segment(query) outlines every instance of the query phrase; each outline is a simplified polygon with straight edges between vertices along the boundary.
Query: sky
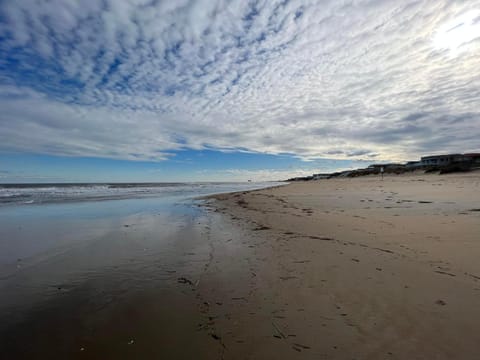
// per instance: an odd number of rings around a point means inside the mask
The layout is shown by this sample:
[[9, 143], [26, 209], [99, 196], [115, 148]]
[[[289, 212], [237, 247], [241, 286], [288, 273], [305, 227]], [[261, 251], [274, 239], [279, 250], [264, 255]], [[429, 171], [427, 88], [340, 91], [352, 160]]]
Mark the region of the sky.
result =
[[296, 176], [360, 167], [376, 162], [416, 160], [422, 155], [480, 151], [480, 0], [462, 1], [436, 0], [289, 0], [275, 1], [219, 0], [177, 1], [149, 0], [0, 0], [0, 182], [77, 181], [215, 181], [276, 180]]

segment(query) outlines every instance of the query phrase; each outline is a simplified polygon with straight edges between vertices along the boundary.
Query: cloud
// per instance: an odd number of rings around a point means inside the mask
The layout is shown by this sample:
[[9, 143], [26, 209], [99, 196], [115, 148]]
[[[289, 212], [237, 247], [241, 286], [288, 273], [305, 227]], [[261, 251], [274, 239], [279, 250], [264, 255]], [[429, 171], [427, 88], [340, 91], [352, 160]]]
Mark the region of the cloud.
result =
[[[74, 156], [89, 156], [158, 161], [169, 158], [172, 150], [214, 148], [228, 151], [238, 149], [275, 154], [290, 153], [306, 160], [325, 157], [343, 159], [409, 159], [423, 153], [479, 149], [480, 51], [479, 12], [474, 1], [458, 2], [443, 0], [316, 2], [306, 0], [276, 1], [156, 1], [136, 0], [124, 1], [24, 0], [0, 2], [0, 149]], [[466, 25], [456, 26], [458, 19], [470, 19]], [[468, 45], [459, 39], [467, 33]], [[450, 31], [442, 38], [442, 28]]]

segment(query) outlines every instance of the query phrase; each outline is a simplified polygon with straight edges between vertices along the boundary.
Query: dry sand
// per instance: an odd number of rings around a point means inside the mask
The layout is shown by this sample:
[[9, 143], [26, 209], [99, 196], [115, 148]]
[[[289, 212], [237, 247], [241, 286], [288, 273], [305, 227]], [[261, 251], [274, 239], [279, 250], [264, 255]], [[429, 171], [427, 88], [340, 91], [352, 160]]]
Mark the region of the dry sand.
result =
[[216, 232], [217, 236], [210, 239], [211, 250], [208, 265], [196, 284], [197, 296], [201, 298], [205, 320], [200, 326], [218, 345], [218, 358], [230, 359], [480, 359], [480, 172], [460, 175], [430, 175], [386, 176], [383, 181], [375, 177], [324, 180], [296, 183], [271, 189], [215, 196], [206, 201], [212, 216], [220, 216], [237, 229], [235, 234]]

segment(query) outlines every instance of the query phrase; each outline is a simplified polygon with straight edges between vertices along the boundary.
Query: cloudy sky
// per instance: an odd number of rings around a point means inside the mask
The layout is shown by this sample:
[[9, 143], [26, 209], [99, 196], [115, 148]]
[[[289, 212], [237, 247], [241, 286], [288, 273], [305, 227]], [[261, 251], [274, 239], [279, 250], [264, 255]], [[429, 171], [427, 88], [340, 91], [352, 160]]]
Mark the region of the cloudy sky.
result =
[[167, 180], [264, 179], [361, 166], [378, 161], [399, 161], [415, 159], [428, 153], [480, 151], [480, 0], [460, 1], [438, 0], [285, 0], [281, 1], [213, 0], [186, 1], [140, 0], [0, 0], [0, 181], [47, 179], [60, 181], [117, 180]]

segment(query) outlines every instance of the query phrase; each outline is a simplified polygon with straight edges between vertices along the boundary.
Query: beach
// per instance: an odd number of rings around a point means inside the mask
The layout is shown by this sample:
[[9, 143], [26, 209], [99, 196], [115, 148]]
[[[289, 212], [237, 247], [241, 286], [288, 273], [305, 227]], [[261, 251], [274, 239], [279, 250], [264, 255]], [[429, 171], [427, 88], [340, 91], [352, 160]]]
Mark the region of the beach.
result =
[[69, 225], [82, 234], [92, 231], [88, 241], [77, 241], [65, 251], [23, 268], [19, 259], [15, 272], [3, 270], [0, 284], [3, 296], [1, 307], [2, 358], [48, 358], [103, 359], [107, 358], [232, 359], [477, 359], [480, 352], [480, 194], [480, 173], [446, 175], [420, 174], [378, 177], [372, 176], [300, 182], [264, 189], [212, 195], [167, 212], [153, 200], [105, 202], [103, 213], [122, 206], [130, 212], [96, 223], [89, 217], [86, 224]]
[[459, 175], [407, 175], [397, 176], [349, 178], [296, 183], [272, 189], [218, 196], [211, 200], [211, 205], [251, 234], [238, 245], [247, 253], [241, 258], [218, 253], [216, 269], [211, 271], [212, 284], [204, 284], [204, 292], [211, 295], [209, 302], [227, 299], [227, 306], [214, 306], [211, 313], [215, 320], [216, 329], [225, 347], [225, 358], [290, 359], [477, 359], [480, 352], [480, 264], [477, 259], [480, 248], [480, 176], [479, 172]]

